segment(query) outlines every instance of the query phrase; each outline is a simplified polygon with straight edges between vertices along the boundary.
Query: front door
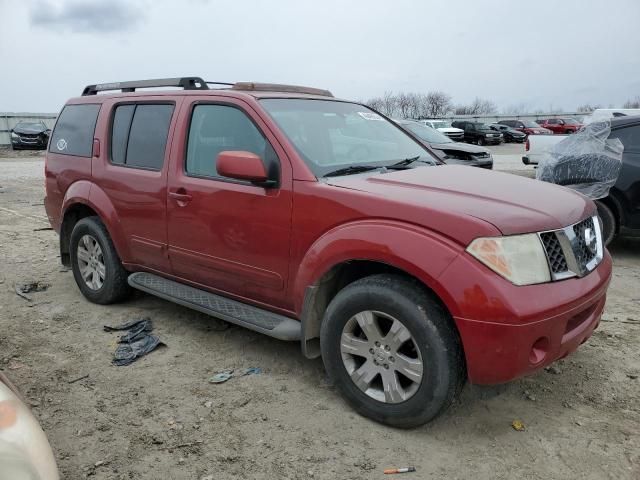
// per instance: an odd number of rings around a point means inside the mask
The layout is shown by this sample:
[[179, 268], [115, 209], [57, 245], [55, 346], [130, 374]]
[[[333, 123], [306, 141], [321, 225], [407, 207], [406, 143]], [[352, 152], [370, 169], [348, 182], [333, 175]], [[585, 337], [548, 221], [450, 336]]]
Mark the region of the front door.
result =
[[[176, 132], [168, 190], [167, 208], [169, 255], [173, 273], [184, 279], [233, 296], [256, 300], [287, 309], [292, 307], [285, 297], [289, 257], [292, 199], [291, 167], [286, 155], [255, 111], [242, 101], [225, 98], [218, 102], [212, 101], [212, 97], [202, 97], [185, 102], [180, 115], [184, 131]], [[223, 151], [248, 151], [259, 155], [265, 162], [277, 165], [280, 171], [279, 186], [270, 188], [222, 177], [217, 173], [215, 163], [218, 154]]]

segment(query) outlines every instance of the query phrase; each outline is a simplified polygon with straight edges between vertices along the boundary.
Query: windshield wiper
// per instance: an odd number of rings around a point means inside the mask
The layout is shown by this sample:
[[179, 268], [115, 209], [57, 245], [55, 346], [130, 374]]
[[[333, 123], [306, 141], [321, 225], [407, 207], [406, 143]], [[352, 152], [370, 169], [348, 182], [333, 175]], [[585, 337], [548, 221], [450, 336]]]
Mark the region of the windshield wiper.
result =
[[383, 167], [372, 165], [352, 165], [347, 167], [341, 168], [330, 172], [324, 175], [324, 177], [338, 176], [342, 175], [346, 175], [368, 171], [377, 169]]
[[396, 163], [386, 166], [386, 168], [402, 168], [407, 166], [417, 161], [425, 163], [432, 165], [437, 165], [436, 161], [430, 160], [421, 160], [422, 155], [418, 155], [418, 156], [406, 158]]

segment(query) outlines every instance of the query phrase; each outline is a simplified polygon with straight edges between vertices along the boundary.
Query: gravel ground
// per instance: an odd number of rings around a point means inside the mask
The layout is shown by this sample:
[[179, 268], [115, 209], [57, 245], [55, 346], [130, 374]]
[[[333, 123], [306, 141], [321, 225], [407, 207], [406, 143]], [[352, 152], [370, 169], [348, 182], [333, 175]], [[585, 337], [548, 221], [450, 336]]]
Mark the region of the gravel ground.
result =
[[[39, 154], [6, 152], [0, 158], [0, 366], [24, 392], [49, 437], [64, 479], [200, 479], [204, 478], [383, 479], [383, 468], [414, 465], [418, 472], [397, 478], [477, 479], [640, 479], [640, 239], [620, 239], [613, 244], [614, 274], [603, 322], [591, 339], [574, 354], [545, 371], [498, 388], [466, 387], [460, 400], [444, 415], [425, 427], [404, 431], [379, 425], [356, 415], [325, 379], [321, 361], [304, 360], [296, 343], [283, 343], [140, 293], [124, 304], [105, 307], [88, 303], [80, 294], [70, 272], [61, 271], [56, 234], [39, 228], [48, 227], [43, 207], [43, 160]], [[117, 334], [103, 332], [101, 326], [150, 315], [160, 338], [167, 344], [128, 367], [115, 367], [110, 364]], [[528, 175], [533, 171], [518, 164], [522, 146], [505, 145], [495, 148], [496, 168]], [[217, 386], [206, 381], [213, 374], [227, 368], [262, 367], [262, 374], [235, 378]], [[13, 284], [34, 280], [51, 284], [46, 291], [31, 294], [32, 303], [14, 294]], [[514, 419], [524, 422], [525, 432], [512, 429]]]

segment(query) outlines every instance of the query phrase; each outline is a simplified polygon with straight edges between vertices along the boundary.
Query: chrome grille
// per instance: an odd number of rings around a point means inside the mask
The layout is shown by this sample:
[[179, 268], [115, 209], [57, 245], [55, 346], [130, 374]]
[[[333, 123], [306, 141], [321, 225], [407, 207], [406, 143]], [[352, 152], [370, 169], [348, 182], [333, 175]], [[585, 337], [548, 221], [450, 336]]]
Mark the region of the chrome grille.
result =
[[560, 243], [555, 232], [545, 232], [540, 235], [547, 257], [551, 272], [555, 274], [559, 274], [568, 270], [568, 266]]
[[553, 280], [560, 280], [576, 276], [581, 277], [592, 271], [602, 260], [604, 253], [599, 219], [595, 216], [559, 230], [538, 233], [544, 248]]
[[589, 229], [594, 229], [594, 224], [593, 219], [589, 218], [572, 226], [577, 240], [575, 251], [577, 263], [586, 265], [588, 263], [596, 256], [596, 252], [591, 252], [588, 247], [585, 240], [585, 232]]

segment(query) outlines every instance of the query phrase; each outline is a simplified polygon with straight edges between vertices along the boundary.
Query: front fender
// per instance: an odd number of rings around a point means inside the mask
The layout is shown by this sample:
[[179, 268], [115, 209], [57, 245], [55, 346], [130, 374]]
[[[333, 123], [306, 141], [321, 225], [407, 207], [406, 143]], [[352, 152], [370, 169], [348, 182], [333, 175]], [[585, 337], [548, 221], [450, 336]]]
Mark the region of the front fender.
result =
[[422, 227], [390, 220], [365, 220], [338, 226], [327, 232], [313, 243], [304, 256], [296, 275], [293, 292], [295, 300], [295, 309], [298, 314], [302, 314], [305, 290], [308, 286], [317, 284], [320, 279], [335, 266], [344, 262], [356, 260], [365, 260], [381, 262], [397, 268], [417, 278], [437, 294], [447, 307], [452, 315], [456, 314], [457, 308], [453, 298], [437, 279], [440, 275], [463, 250], [461, 246], [452, 241]]

